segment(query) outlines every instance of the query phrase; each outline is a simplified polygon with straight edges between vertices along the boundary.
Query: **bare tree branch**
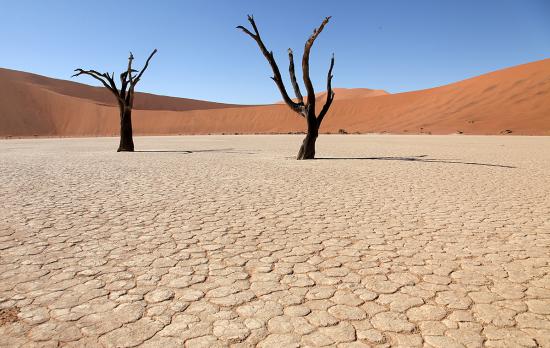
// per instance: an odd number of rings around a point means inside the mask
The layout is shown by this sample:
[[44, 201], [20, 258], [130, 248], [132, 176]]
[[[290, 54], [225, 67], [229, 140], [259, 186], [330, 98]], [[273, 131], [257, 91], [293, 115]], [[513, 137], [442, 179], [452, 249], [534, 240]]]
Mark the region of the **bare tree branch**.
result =
[[134, 92], [136, 84], [140, 81], [141, 77], [147, 68], [151, 59], [156, 54], [157, 50], [155, 48], [146, 61], [146, 63], [137, 76], [133, 77], [131, 72], [137, 72], [137, 70], [132, 69], [132, 63], [134, 59], [133, 55], [130, 51], [130, 55], [128, 59], [127, 79], [129, 86], [128, 90], [125, 94], [124, 99], [128, 105], [133, 105]]
[[[153, 56], [157, 53], [157, 48], [156, 50], [155, 48], [146, 61], [146, 62], [144, 66], [139, 73], [134, 79], [132, 82], [133, 87], [134, 86], [140, 81], [141, 77], [148, 67], [149, 63]], [[131, 56], [132, 58], [133, 60], [133, 56]], [[129, 75], [131, 75], [130, 72]], [[130, 77], [131, 79], [131, 76]]]
[[303, 105], [304, 102], [303, 97], [301, 93], [299, 85], [296, 78], [294, 62], [293, 53], [292, 49], [288, 48], [289, 62], [289, 71], [291, 82], [293, 86], [296, 97], [299, 103]]
[[132, 76], [131, 74], [133, 70], [132, 67], [132, 63], [134, 58], [132, 53], [131, 51], [128, 60], [128, 68], [127, 66], [128, 78], [130, 80], [132, 80]]
[[80, 68], [73, 70], [77, 72], [70, 77], [76, 77], [82, 75], [87, 75], [99, 81], [110, 91], [118, 98], [116, 99], [120, 99], [120, 95], [118, 90], [114, 84], [114, 81], [110, 80], [109, 75], [106, 73], [102, 74], [94, 70], [84, 70]]
[[240, 29], [241, 30], [245, 33], [250, 36], [254, 39], [255, 39], [255, 35], [251, 33], [248, 29], [243, 26], [237, 26], [236, 29]]
[[132, 71], [134, 71], [132, 68], [132, 62], [134, 58], [132, 52], [130, 52], [128, 60], [127, 70], [120, 75], [121, 85], [120, 94], [121, 92], [121, 98], [126, 102], [127, 102], [127, 98], [128, 88], [127, 90], [128, 83], [131, 83], [132, 79], [132, 74], [131, 76]]
[[120, 74], [120, 76], [121, 86], [120, 91], [122, 99], [125, 99], [126, 95], [127, 86], [128, 82], [128, 71], [126, 71]]
[[300, 114], [304, 113], [303, 112], [303, 105], [294, 102], [289, 96], [284, 85], [281, 74], [272, 52], [268, 51], [261, 38], [257, 27], [253, 17], [249, 15], [248, 20], [251, 24], [255, 33], [255, 35], [243, 26], [236, 27], [241, 30], [255, 40], [259, 47], [262, 53], [268, 61], [272, 69], [274, 75], [272, 79], [276, 84], [279, 89], [283, 99], [288, 106], [294, 111]]
[[118, 104], [123, 103], [124, 99], [122, 96], [122, 90], [120, 90], [118, 89], [114, 80], [114, 74], [113, 72], [110, 76], [108, 73], [104, 73], [103, 75], [104, 77], [108, 82], [111, 87], [111, 91], [114, 93], [117, 98], [119, 102], [120, 103]]
[[325, 18], [319, 27], [315, 29], [310, 37], [306, 42], [303, 55], [302, 62], [303, 78], [305, 87], [308, 94], [307, 99], [308, 109], [309, 107], [314, 114], [315, 111], [315, 94], [313, 85], [310, 78], [309, 71], [309, 59], [310, 51], [312, 47], [314, 42], [330, 19], [330, 16]]
[[318, 120], [319, 127], [324, 117], [328, 111], [333, 101], [335, 93], [333, 91], [331, 85], [332, 80], [333, 76], [332, 73], [335, 61], [334, 54], [332, 55], [330, 67], [327, 76], [327, 94], [326, 101], [317, 119], [319, 119]]
[[253, 17], [252, 15], [248, 15], [248, 21], [250, 22], [257, 37], [260, 38], [260, 34]]

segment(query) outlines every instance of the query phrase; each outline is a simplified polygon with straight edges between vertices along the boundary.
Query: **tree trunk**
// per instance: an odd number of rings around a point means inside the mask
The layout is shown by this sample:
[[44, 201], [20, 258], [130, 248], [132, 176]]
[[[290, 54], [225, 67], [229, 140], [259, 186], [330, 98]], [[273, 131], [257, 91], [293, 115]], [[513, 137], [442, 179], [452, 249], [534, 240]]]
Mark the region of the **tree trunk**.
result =
[[315, 159], [315, 145], [318, 135], [318, 129], [308, 129], [308, 132], [300, 148], [299, 152], [297, 156], [297, 160]]
[[120, 133], [120, 143], [117, 152], [127, 151], [132, 152], [134, 151], [131, 114], [132, 110], [130, 107], [124, 107], [121, 111], [120, 120], [121, 124]]

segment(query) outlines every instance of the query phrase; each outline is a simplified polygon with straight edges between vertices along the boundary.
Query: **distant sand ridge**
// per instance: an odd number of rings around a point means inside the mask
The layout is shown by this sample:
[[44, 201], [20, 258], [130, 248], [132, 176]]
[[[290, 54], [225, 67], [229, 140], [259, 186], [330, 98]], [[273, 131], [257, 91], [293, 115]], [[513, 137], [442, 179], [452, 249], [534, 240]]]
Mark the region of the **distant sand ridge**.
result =
[[[322, 132], [337, 132], [342, 129], [349, 133], [358, 132], [420, 133], [443, 134], [457, 133], [472, 134], [496, 134], [507, 133], [527, 135], [550, 135], [550, 58], [501, 70], [444, 86], [406, 93], [390, 94], [381, 90], [335, 88], [336, 98], [321, 128]], [[101, 88], [0, 68], [0, 136], [97, 136], [116, 135], [119, 131], [118, 111], [113, 97]], [[136, 97], [134, 115], [134, 132], [141, 135], [231, 133], [283, 133], [303, 131], [306, 123], [281, 104], [254, 106], [234, 105], [140, 93]], [[318, 98], [324, 98], [324, 93], [320, 93]]]

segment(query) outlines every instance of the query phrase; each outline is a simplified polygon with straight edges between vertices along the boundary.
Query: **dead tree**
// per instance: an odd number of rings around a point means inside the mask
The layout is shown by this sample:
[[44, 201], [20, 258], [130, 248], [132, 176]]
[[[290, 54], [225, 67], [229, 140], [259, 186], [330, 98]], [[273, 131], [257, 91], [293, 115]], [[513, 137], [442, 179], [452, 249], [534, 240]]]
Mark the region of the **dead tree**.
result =
[[326, 17], [318, 28], [315, 29], [305, 44], [302, 60], [303, 81], [307, 92], [307, 100], [305, 103], [295, 74], [293, 53], [291, 49], [288, 49], [289, 63], [289, 72], [291, 81], [296, 97], [296, 101], [292, 100], [288, 94], [272, 52], [267, 49], [263, 42], [253, 17], [249, 15], [248, 20], [252, 26], [254, 33], [242, 26], [237, 27], [256, 41], [261, 51], [269, 63], [273, 71], [273, 77], [271, 77], [277, 86], [285, 103], [294, 111], [306, 119], [307, 125], [307, 134], [302, 144], [297, 157], [298, 160], [309, 159], [314, 159], [315, 155], [315, 145], [318, 135], [320, 126], [334, 99], [334, 93], [331, 87], [331, 82], [333, 77], [332, 72], [334, 65], [334, 54], [332, 57], [327, 78], [327, 95], [325, 103], [317, 117], [316, 114], [316, 101], [314, 88], [309, 75], [309, 61], [310, 51], [314, 42], [329, 21], [331, 17]]
[[[132, 121], [131, 117], [135, 91], [135, 87], [140, 80], [143, 74], [147, 68], [151, 59], [157, 51], [156, 48], [150, 55], [141, 71], [135, 70], [131, 67], [134, 58], [131, 52], [128, 61], [127, 70], [120, 74], [120, 89], [117, 87], [114, 78], [114, 74], [105, 73], [101, 74], [95, 70], [91, 70], [75, 69], [75, 73], [72, 77], [83, 75], [88, 75], [101, 82], [116, 98], [119, 106], [120, 116], [120, 143], [117, 152], [126, 151], [134, 151], [133, 135], [132, 128]], [[137, 75], [132, 74], [137, 73]]]

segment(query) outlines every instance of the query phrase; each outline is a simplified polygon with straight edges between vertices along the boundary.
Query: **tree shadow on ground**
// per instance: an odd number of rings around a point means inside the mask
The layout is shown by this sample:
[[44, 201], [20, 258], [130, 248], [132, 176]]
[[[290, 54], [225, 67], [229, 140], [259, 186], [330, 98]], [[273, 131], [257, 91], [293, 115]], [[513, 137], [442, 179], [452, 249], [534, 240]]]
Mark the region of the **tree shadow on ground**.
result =
[[133, 152], [140, 153], [173, 153], [190, 154], [194, 152], [195, 151], [185, 150], [136, 150]]
[[318, 160], [372, 160], [395, 161], [422, 162], [427, 163], [437, 163], [460, 164], [471, 165], [503, 168], [512, 169], [517, 167], [507, 165], [493, 164], [486, 163], [470, 162], [448, 159], [435, 159], [427, 158], [427, 155], [420, 155], [416, 156], [401, 156], [391, 157], [387, 156], [381, 157], [325, 157], [315, 158]]
[[249, 152], [236, 150], [232, 148], [228, 148], [224, 149], [218, 149], [196, 150], [137, 150], [133, 152], [146, 153], [176, 153], [183, 154], [202, 153], [206, 153], [210, 152], [217, 153], [215, 152], [224, 153], [228, 153], [249, 154], [253, 154], [256, 152]]

